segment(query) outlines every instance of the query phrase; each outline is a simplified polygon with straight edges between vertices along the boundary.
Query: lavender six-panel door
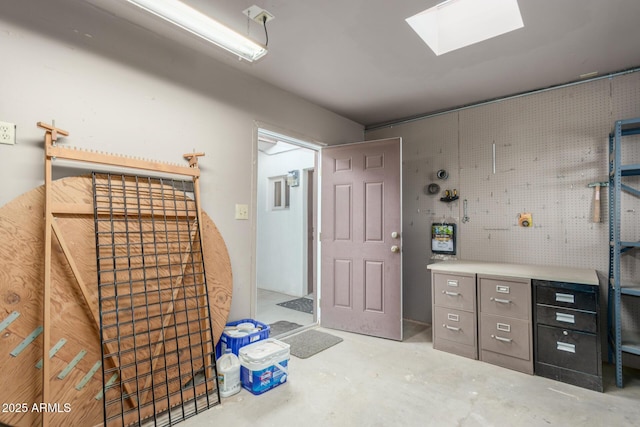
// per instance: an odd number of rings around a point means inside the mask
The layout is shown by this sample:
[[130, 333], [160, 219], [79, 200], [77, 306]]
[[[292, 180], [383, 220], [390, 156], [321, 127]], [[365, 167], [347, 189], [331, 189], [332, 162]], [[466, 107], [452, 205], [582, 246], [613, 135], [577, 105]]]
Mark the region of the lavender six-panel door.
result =
[[401, 219], [401, 142], [400, 138], [324, 148], [322, 152], [322, 195], [321, 242], [322, 246], [321, 281], [321, 324], [325, 327], [398, 340], [402, 339]]

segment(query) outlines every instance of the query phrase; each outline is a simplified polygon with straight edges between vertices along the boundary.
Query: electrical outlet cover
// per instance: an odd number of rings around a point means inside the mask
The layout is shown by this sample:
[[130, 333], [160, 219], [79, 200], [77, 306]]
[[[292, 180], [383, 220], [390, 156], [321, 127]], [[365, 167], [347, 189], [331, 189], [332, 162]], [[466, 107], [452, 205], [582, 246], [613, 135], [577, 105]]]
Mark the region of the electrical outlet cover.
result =
[[254, 5], [241, 12], [246, 16], [262, 25], [263, 23], [263, 18], [266, 17], [266, 23], [275, 18], [270, 12], [263, 9], [256, 5]]
[[15, 145], [15, 133], [16, 125], [12, 123], [4, 122], [0, 122], [0, 143], [4, 144]]
[[235, 219], [240, 220], [248, 220], [249, 218], [249, 212], [248, 205], [244, 204], [236, 204], [235, 207]]

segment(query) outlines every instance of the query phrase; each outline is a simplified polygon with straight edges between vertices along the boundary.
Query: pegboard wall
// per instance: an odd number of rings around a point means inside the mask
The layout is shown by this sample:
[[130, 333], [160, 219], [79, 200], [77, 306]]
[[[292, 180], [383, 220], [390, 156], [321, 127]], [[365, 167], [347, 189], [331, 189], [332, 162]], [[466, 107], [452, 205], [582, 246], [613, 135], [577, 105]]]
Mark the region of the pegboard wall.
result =
[[[425, 313], [425, 303], [431, 308], [431, 294], [428, 280], [424, 280], [426, 263], [430, 256], [430, 227], [433, 222], [448, 221], [458, 222], [458, 201], [446, 204], [438, 200], [446, 189], [459, 189], [458, 156], [458, 114], [446, 114], [423, 121], [415, 122], [402, 127], [403, 145], [403, 277], [404, 283], [403, 292], [404, 316], [418, 321], [431, 322], [431, 313]], [[427, 194], [426, 187], [431, 183], [437, 183], [441, 188], [440, 193], [435, 195]], [[439, 180], [435, 175], [440, 168], [446, 170], [450, 176], [445, 180]]]
[[[595, 267], [604, 271], [608, 266], [608, 228], [606, 222], [593, 223], [594, 189], [588, 187], [588, 183], [608, 181], [607, 166], [607, 136], [612, 124], [610, 109], [610, 80], [598, 80], [586, 85], [579, 85], [514, 99], [460, 112], [460, 168], [462, 193], [468, 200], [469, 222], [461, 226], [460, 239], [461, 255], [466, 259], [580, 267]], [[518, 214], [527, 212], [532, 214], [532, 227], [519, 227]], [[495, 172], [493, 165], [493, 144], [495, 144]]]
[[[446, 219], [458, 224], [458, 259], [594, 268], [608, 275], [608, 188], [601, 190], [601, 223], [593, 222], [594, 190], [587, 184], [608, 181], [608, 137], [615, 120], [640, 116], [640, 73], [632, 73], [487, 104], [391, 127], [367, 132], [366, 139], [371, 140], [399, 136], [403, 137], [403, 275], [404, 281], [405, 317], [426, 322], [431, 322], [428, 272], [424, 268], [432, 257], [430, 249], [430, 224]], [[640, 201], [628, 199], [625, 203], [625, 221], [631, 224], [628, 232], [640, 240]], [[442, 195], [427, 195], [423, 188], [433, 182], [438, 183], [442, 190], [457, 188], [460, 199], [447, 204], [439, 200]], [[525, 228], [518, 225], [518, 215], [525, 212], [532, 213], [532, 227]], [[628, 274], [635, 275], [640, 269], [637, 257], [624, 267]], [[448, 169], [449, 178], [444, 182], [435, 177], [437, 169]], [[462, 223], [463, 203], [466, 198], [469, 221]], [[640, 161], [640, 143], [632, 154]], [[495, 174], [493, 157], [495, 143]]]

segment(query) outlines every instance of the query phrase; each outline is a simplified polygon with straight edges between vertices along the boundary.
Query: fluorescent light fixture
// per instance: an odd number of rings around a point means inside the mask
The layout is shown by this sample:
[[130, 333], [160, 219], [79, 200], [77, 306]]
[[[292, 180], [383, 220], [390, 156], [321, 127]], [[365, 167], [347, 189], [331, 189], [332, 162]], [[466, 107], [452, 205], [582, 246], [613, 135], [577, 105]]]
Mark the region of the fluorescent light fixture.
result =
[[524, 27], [517, 0], [448, 0], [406, 19], [407, 22], [412, 28], [434, 52], [438, 56], [497, 36]]
[[266, 47], [255, 42], [229, 28], [178, 0], [127, 0], [128, 2], [177, 26], [242, 58], [250, 62], [257, 60], [268, 53]]

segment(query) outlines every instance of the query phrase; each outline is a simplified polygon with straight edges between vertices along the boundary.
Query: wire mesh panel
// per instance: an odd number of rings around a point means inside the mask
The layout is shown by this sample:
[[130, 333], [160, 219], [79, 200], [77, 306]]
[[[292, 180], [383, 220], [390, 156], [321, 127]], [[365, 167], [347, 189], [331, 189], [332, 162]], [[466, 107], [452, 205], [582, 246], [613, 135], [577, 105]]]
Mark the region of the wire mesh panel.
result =
[[104, 426], [118, 426], [146, 424], [161, 426], [172, 425], [219, 403], [211, 322], [193, 182], [125, 175], [93, 173], [95, 228], [101, 328], [104, 406]]

